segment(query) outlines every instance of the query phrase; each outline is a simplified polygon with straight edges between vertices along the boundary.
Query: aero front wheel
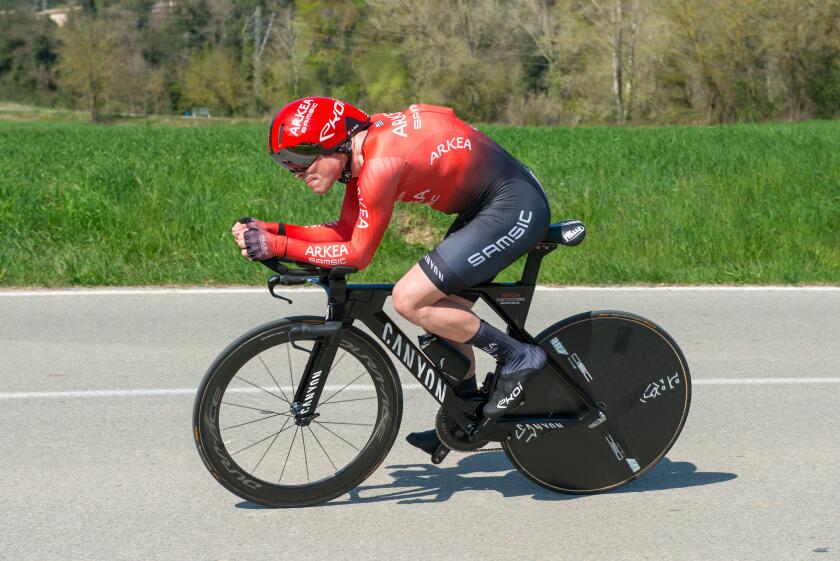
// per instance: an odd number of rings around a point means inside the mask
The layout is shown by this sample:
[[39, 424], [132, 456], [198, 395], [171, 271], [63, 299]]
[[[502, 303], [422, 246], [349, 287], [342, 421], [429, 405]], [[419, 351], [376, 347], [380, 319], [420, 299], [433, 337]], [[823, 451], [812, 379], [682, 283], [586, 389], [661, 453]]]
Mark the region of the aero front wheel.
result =
[[212, 364], [200, 386], [193, 411], [194, 436], [199, 453], [207, 468], [224, 487], [244, 499], [268, 506], [281, 507], [307, 506], [330, 500], [348, 491], [366, 479], [384, 460], [398, 433], [402, 411], [402, 393], [397, 373], [391, 361], [371, 338], [355, 327], [343, 327], [335, 358], [313, 419], [309, 422], [296, 423], [291, 404], [317, 338], [310, 336], [290, 336], [290, 327], [301, 322], [320, 324], [323, 318], [297, 317], [268, 323], [236, 339]]
[[[569, 493], [592, 493], [610, 490], [637, 478], [653, 468], [672, 446], [681, 432], [688, 413], [691, 394], [690, 373], [684, 357], [674, 340], [657, 325], [639, 316], [623, 312], [599, 311], [577, 315], [553, 325], [536, 337], [537, 341], [606, 413], [607, 421], [591, 429], [585, 424], [560, 428], [536, 425], [518, 425], [509, 440], [503, 441], [503, 448], [514, 465], [535, 482], [552, 490]], [[582, 405], [550, 364], [526, 389], [526, 404], [517, 415], [556, 413], [560, 416], [569, 416], [583, 410]]]

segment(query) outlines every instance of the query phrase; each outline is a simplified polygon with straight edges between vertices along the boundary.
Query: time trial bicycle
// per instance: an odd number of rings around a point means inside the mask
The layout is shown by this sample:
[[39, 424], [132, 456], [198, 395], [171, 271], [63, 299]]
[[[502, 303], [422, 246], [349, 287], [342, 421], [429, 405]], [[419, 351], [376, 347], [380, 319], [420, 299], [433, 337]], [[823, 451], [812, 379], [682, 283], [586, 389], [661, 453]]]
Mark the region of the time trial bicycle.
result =
[[[442, 442], [431, 458], [437, 464], [452, 450], [473, 451], [497, 441], [515, 468], [542, 487], [564, 493], [595, 493], [615, 489], [649, 472], [672, 447], [686, 422], [692, 386], [686, 359], [674, 340], [658, 325], [638, 315], [619, 311], [592, 311], [565, 318], [532, 337], [524, 328], [542, 259], [560, 245], [578, 245], [587, 233], [581, 221], [569, 220], [552, 225], [543, 240], [528, 255], [521, 279], [514, 283], [488, 283], [462, 291], [461, 296], [479, 296], [506, 324], [508, 334], [522, 341], [542, 346], [548, 353], [548, 365], [525, 386], [525, 404], [496, 420], [484, 417], [481, 411], [496, 383], [498, 372], [488, 374], [480, 392], [461, 396], [455, 391], [469, 365], [463, 354], [444, 340], [426, 333], [415, 346], [382, 309], [392, 290], [392, 284], [347, 284], [350, 267], [318, 268], [302, 264], [293, 269], [275, 259], [262, 262], [276, 273], [267, 282], [271, 295], [292, 302], [275, 291], [276, 287], [313, 283], [327, 291], [327, 317], [292, 316], [259, 326], [235, 340], [212, 363], [199, 387], [193, 410], [194, 439], [205, 466], [226, 489], [249, 501], [275, 507], [311, 506], [337, 497], [354, 488], [374, 472], [388, 454], [399, 431], [403, 405], [402, 386], [388, 349], [440, 406], [435, 427]], [[361, 321], [377, 339], [353, 324]]]

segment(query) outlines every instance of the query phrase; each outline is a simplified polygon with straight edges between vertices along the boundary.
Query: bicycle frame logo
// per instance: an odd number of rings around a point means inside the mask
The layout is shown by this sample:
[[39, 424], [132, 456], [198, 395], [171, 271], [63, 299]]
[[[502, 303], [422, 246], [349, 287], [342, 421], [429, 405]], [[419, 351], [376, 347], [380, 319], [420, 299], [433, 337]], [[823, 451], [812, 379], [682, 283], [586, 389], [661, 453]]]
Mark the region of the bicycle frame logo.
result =
[[446, 393], [447, 386], [442, 380], [431, 363], [423, 359], [424, 355], [410, 343], [406, 337], [391, 323], [386, 321], [380, 338], [409, 370], [415, 377], [435, 398], [438, 402], [443, 403]]
[[309, 414], [318, 384], [323, 370], [319, 370], [311, 375], [306, 395], [300, 415], [303, 416]]
[[541, 431], [544, 431], [564, 428], [562, 423], [558, 422], [540, 422], [538, 423], [534, 423], [516, 424], [515, 431], [515, 435], [516, 439], [521, 441], [525, 436], [525, 444], [529, 443], [533, 439], [538, 438]]

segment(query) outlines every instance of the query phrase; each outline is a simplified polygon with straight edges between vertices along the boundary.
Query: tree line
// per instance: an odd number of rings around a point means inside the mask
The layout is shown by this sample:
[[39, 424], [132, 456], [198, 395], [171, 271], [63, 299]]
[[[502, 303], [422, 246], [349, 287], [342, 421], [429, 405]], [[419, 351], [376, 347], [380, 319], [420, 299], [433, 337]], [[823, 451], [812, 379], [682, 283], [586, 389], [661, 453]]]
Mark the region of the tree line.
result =
[[[469, 121], [527, 124], [727, 122], [840, 117], [840, 0], [295, 0], [19, 0], [1, 0], [0, 5], [0, 99], [89, 110], [95, 121], [110, 113], [179, 114], [195, 106], [209, 107], [214, 116], [265, 116], [290, 100], [309, 95], [329, 95], [359, 104], [372, 112], [399, 110], [416, 101], [452, 106]], [[65, 8], [66, 20], [61, 26], [47, 16], [46, 8]]]

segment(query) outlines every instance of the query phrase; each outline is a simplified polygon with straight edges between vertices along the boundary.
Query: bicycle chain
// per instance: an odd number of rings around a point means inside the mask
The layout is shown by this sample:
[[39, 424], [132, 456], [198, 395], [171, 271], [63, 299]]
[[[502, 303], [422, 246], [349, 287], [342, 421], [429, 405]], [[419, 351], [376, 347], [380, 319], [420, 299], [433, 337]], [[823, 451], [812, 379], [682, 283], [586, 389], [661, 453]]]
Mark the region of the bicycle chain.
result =
[[502, 447], [498, 447], [496, 448], [483, 448], [466, 452], [462, 452], [465, 453], [480, 453], [487, 452], [504, 451]]
[[451, 453], [453, 451], [461, 453], [479, 453], [488, 452], [503, 451], [502, 447], [488, 448], [482, 447], [471, 450], [467, 450], [450, 446], [451, 442], [447, 442], [448, 438], [442, 438], [440, 433], [444, 433], [450, 428], [446, 425], [449, 418], [441, 407], [436, 418], [435, 429], [442, 444], [448, 448]]

